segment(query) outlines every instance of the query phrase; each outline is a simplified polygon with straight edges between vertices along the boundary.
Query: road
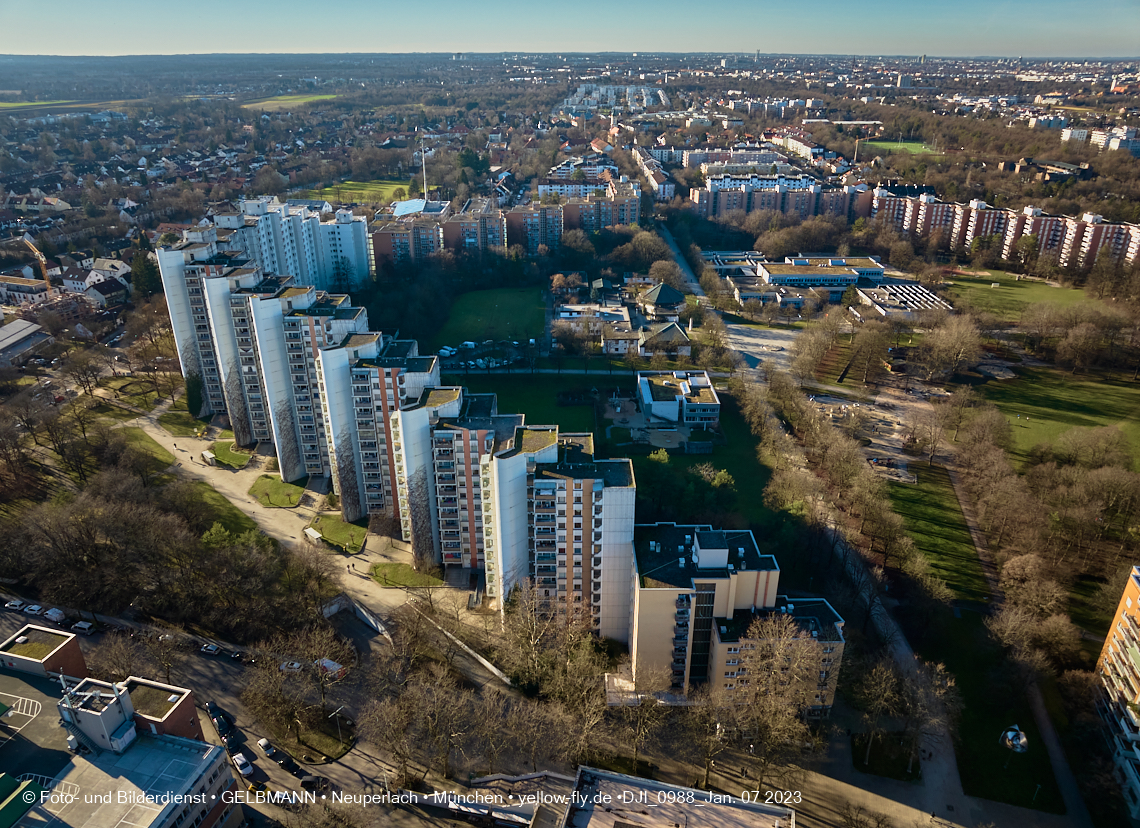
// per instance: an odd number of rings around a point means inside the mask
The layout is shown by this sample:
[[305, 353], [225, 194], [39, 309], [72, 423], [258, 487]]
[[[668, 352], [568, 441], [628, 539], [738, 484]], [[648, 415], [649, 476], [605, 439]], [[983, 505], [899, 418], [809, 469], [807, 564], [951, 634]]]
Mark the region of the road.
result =
[[700, 299], [705, 298], [705, 294], [691, 268], [679, 249], [669, 230], [662, 223], [658, 222], [657, 227], [659, 233], [666, 242], [682, 272], [682, 277], [689, 291]]

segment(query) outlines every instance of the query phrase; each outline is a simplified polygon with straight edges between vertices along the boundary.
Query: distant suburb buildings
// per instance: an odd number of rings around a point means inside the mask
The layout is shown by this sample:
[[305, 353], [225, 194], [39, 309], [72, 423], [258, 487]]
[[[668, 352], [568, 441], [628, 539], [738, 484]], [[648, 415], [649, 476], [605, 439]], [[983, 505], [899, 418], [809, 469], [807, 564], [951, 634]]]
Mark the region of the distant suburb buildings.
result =
[[438, 210], [424, 209], [406, 213], [399, 211], [379, 216], [369, 231], [374, 271], [381, 272], [385, 266], [421, 259], [444, 250], [479, 254], [520, 244], [530, 256], [537, 255], [540, 245], [557, 251], [565, 230], [578, 229], [591, 233], [615, 225], [636, 225], [640, 218], [640, 192], [637, 184], [616, 178], [605, 181], [587, 181], [553, 178], [539, 188], [546, 197], [542, 201], [506, 210], [495, 207], [489, 199], [473, 198], [458, 212], [453, 215], [445, 204]]

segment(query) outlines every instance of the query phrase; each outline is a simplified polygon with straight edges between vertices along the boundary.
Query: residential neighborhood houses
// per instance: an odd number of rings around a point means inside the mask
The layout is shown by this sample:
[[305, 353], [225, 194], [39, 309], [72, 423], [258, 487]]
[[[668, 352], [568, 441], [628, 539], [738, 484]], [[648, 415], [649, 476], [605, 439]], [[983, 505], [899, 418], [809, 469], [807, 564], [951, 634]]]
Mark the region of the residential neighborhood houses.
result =
[[1140, 363], [1140, 64], [1135, 60], [666, 53], [413, 53], [405, 55], [193, 55], [53, 60], [15, 55], [0, 103], [0, 561], [0, 800], [11, 824], [284, 825], [758, 826], [1051, 825], [1112, 826], [1140, 816], [1138, 649], [1136, 365]]

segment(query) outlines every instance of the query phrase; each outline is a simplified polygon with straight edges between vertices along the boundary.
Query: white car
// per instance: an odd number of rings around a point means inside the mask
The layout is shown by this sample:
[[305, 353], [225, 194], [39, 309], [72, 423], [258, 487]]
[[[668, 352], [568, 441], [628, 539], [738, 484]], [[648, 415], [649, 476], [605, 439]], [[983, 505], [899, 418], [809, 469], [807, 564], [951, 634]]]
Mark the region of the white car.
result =
[[266, 757], [273, 757], [277, 751], [271, 744], [267, 738], [262, 738], [258, 740], [257, 744]]
[[5, 605], [5, 608], [10, 610], [21, 611], [25, 605], [23, 601], [17, 600], [8, 601]]
[[26, 614], [34, 616], [38, 616], [44, 612], [44, 608], [42, 606], [33, 604], [25, 607], [23, 611]]
[[295, 661], [286, 661], [281, 663], [280, 667], [281, 671], [291, 673], [299, 672], [302, 668], [302, 663]]
[[209, 643], [204, 645], [199, 649], [202, 654], [213, 656], [219, 654], [220, 648], [215, 644]]
[[238, 753], [232, 756], [234, 766], [242, 777], [248, 776], [252, 773], [253, 767], [251, 763], [246, 758], [243, 753]]

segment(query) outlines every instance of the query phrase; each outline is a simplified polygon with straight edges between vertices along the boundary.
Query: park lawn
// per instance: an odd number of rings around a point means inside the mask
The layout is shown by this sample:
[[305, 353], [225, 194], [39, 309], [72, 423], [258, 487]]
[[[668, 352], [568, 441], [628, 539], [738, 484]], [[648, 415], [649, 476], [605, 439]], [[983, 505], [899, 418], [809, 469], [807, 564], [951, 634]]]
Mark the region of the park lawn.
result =
[[265, 111], [274, 111], [288, 109], [300, 105], [319, 101], [335, 99], [338, 95], [332, 94], [288, 94], [254, 100], [243, 104], [243, 108], [247, 108]]
[[336, 202], [387, 203], [395, 200], [394, 192], [399, 188], [407, 192], [410, 185], [410, 180], [378, 179], [366, 182], [348, 181], [320, 189], [304, 191], [299, 197], [310, 199], [320, 199]]
[[583, 375], [514, 374], [472, 375], [454, 375], [443, 378], [445, 384], [463, 385], [472, 393], [496, 393], [499, 414], [524, 414], [528, 425], [542, 425], [557, 424], [564, 433], [593, 432], [595, 428], [594, 409], [592, 405], [578, 405], [558, 406], [557, 393], [596, 388], [601, 392], [620, 386], [632, 392], [631, 377], [619, 376], [602, 380]]
[[[954, 676], [963, 704], [955, 751], [964, 792], [968, 795], [1052, 813], [1064, 813], [1064, 804], [1056, 784], [1050, 761], [1024, 694], [996, 691], [990, 674], [1002, 664], [1002, 648], [989, 636], [982, 613], [965, 611], [955, 619], [949, 609], [942, 609], [933, 625], [935, 633], [910, 639], [918, 642], [914, 649], [924, 660], [943, 663]], [[1026, 754], [1013, 755], [998, 743], [1001, 731], [1015, 723], [1027, 734], [1030, 748]]]
[[132, 405], [144, 411], [151, 411], [157, 403], [158, 399], [151, 382], [131, 377], [104, 377], [99, 380], [99, 386], [104, 388], [111, 389], [115, 395], [115, 399], [126, 404]]
[[367, 532], [367, 519], [362, 523], [345, 523], [340, 516], [320, 515], [309, 525], [321, 533], [323, 540], [341, 548], [350, 554], [356, 554], [361, 551]]
[[861, 385], [861, 374], [853, 383], [851, 373], [844, 374], [853, 356], [852, 339], [851, 335], [845, 334], [839, 336], [831, 348], [818, 365], [814, 376], [819, 382], [836, 385], [848, 382]]
[[[704, 463], [710, 463], [717, 469], [723, 469], [734, 477], [735, 490], [724, 511], [723, 519], [717, 518], [722, 529], [752, 529], [763, 547], [762, 538], [774, 537], [780, 518], [763, 503], [763, 492], [771, 475], [771, 469], [758, 457], [757, 440], [728, 392], [720, 392], [721, 406], [720, 430], [726, 439], [726, 444], [717, 444], [710, 455], [670, 455], [669, 468], [685, 471]], [[643, 476], [647, 481], [654, 476], [658, 466], [647, 454], [631, 454], [635, 479], [640, 487]], [[762, 548], [762, 554], [778, 554], [781, 570], [794, 557], [805, 558], [789, 554], [787, 562], [775, 549]], [[616, 449], [617, 457], [627, 456], [625, 449]], [[707, 517], [696, 515], [698, 522], [708, 522]]]
[[528, 339], [541, 337], [544, 331], [546, 306], [543, 291], [535, 287], [523, 288], [506, 288], [468, 292], [455, 299], [448, 320], [433, 340], [431, 346], [426, 352], [435, 354], [441, 346], [458, 347], [463, 341], [510, 340], [525, 343]]
[[136, 412], [122, 407], [104, 399], [100, 399], [97, 403], [91, 407], [92, 412], [98, 416], [109, 420], [126, 421], [137, 419], [140, 415]]
[[129, 426], [119, 429], [129, 444], [152, 458], [153, 464], [152, 473], [160, 472], [175, 463], [175, 457], [146, 433], [142, 428]]
[[928, 557], [934, 574], [946, 581], [959, 600], [984, 601], [989, 593], [978, 556], [947, 471], [944, 467], [913, 464], [908, 468], [919, 478], [916, 485], [890, 481], [889, 490], [894, 509], [903, 519], [905, 527], [918, 548]]
[[198, 491], [198, 498], [210, 511], [213, 523], [219, 523], [232, 534], [239, 535], [249, 531], [260, 531], [255, 521], [239, 509], [223, 495], [209, 484], [203, 481], [192, 481], [188, 484]]
[[887, 152], [902, 152], [912, 154], [936, 154], [934, 149], [923, 142], [907, 141], [900, 142], [896, 141], [864, 141], [859, 144], [863, 148], [872, 149], [880, 153]]
[[235, 469], [244, 468], [252, 457], [252, 453], [236, 450], [231, 433], [229, 439], [222, 439], [212, 444], [211, 449], [215, 456], [216, 460], [220, 463]]
[[[951, 302], [956, 305], [963, 304], [973, 309], [990, 313], [1007, 322], [1015, 322], [1019, 320], [1023, 310], [1031, 304], [1047, 303], [1065, 307], [1093, 301], [1083, 290], [1050, 286], [1044, 282], [1026, 279], [1018, 280], [1015, 275], [999, 270], [983, 271], [989, 275], [968, 276], [954, 275], [950, 277], [949, 292]], [[992, 288], [993, 283], [998, 283], [1000, 287]]]
[[283, 482], [278, 476], [266, 474], [259, 476], [249, 491], [250, 495], [254, 497], [266, 507], [287, 508], [292, 508], [297, 506], [305, 490], [306, 478], [296, 483]]
[[[1103, 374], [1073, 374], [1053, 368], [1015, 368], [1018, 378], [1014, 380], [985, 382], [978, 389], [1007, 416], [1013, 427], [1012, 456], [1024, 463], [1034, 444], [1055, 441], [1063, 432], [1075, 427], [1119, 426], [1128, 438], [1134, 457], [1140, 460], [1140, 384], [1119, 380]], [[1140, 464], [1134, 461], [1134, 468], [1140, 469]]]
[[429, 573], [416, 572], [409, 564], [394, 562], [376, 564], [372, 567], [371, 574], [374, 580], [383, 587], [435, 587], [444, 585], [444, 581]]
[[167, 410], [157, 418], [157, 422], [171, 435], [179, 437], [195, 437], [207, 427], [210, 418], [202, 419], [192, 416], [187, 409], [186, 396], [182, 395]]

